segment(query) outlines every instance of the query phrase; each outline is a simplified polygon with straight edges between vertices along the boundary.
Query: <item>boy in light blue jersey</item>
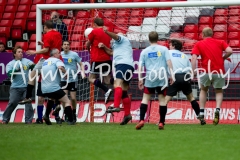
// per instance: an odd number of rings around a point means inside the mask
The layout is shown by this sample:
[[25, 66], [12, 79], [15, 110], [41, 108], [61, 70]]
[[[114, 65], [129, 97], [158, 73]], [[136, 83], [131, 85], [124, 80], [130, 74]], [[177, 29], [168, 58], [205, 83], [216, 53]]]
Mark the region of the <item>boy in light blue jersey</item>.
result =
[[[42, 66], [42, 70], [41, 74], [42, 78], [41, 86], [42, 92], [45, 96], [52, 99], [53, 100], [58, 100], [63, 103], [65, 104], [65, 111], [64, 111], [68, 118], [68, 124], [71, 125], [75, 124], [73, 121], [72, 109], [71, 108], [71, 103], [64, 91], [60, 88], [61, 76], [59, 70], [63, 73], [65, 74], [66, 72], [63, 62], [59, 59], [61, 55], [58, 49], [52, 49], [50, 53], [51, 57], [44, 61]], [[48, 102], [46, 111], [44, 116], [43, 117], [47, 125], [51, 125], [50, 118], [49, 120], [49, 115], [52, 109], [53, 104]]]
[[[167, 92], [167, 96], [165, 97], [166, 105], [171, 99], [171, 98], [177, 94], [177, 92], [182, 91], [186, 96], [197, 116], [199, 116], [200, 110], [199, 104], [198, 103], [193, 96], [192, 91], [191, 80], [190, 75], [192, 72], [192, 67], [190, 62], [188, 56], [181, 52], [182, 48], [182, 42], [178, 40], [172, 39], [174, 40], [170, 40], [169, 45], [170, 48], [169, 53], [173, 66], [173, 71], [175, 76], [175, 80], [176, 80], [173, 84], [169, 86]], [[200, 121], [201, 125], [207, 124], [203, 118], [198, 117], [198, 118]]]
[[127, 92], [129, 88], [129, 84], [131, 79], [133, 75], [134, 68], [133, 59], [133, 54], [132, 47], [130, 42], [122, 33], [116, 34], [112, 32], [109, 32], [105, 26], [104, 25], [103, 29], [105, 33], [111, 37], [114, 41], [112, 45], [112, 50], [107, 47], [102, 43], [99, 44], [99, 47], [103, 47], [106, 52], [111, 55], [113, 55], [113, 63], [115, 70], [115, 75], [116, 77], [114, 81], [114, 107], [109, 106], [106, 112], [109, 113], [116, 112], [120, 112], [120, 102], [122, 98], [122, 100], [124, 108], [124, 116], [123, 120], [120, 124], [120, 125], [124, 125], [128, 123], [132, 118], [131, 113], [130, 115], [131, 102]]
[[[28, 74], [29, 70], [34, 68], [34, 63], [30, 60], [23, 58], [22, 48], [20, 46], [16, 46], [13, 51], [14, 60], [11, 61], [7, 64], [6, 69], [7, 74], [11, 79], [12, 83], [10, 89], [10, 93], [9, 102], [3, 114], [3, 118], [2, 123], [6, 125], [9, 121], [12, 113], [17, 106], [19, 101], [24, 98], [26, 94], [26, 90], [28, 82]], [[32, 122], [33, 117], [34, 113], [31, 103], [27, 103], [26, 105], [25, 103], [25, 123], [27, 124], [31, 124]]]
[[[149, 40], [151, 44], [152, 45], [148, 47], [142, 51], [140, 56], [139, 63], [139, 89], [143, 89], [144, 87], [144, 92], [142, 101], [140, 107], [140, 122], [136, 127], [137, 130], [141, 129], [144, 125], [144, 120], [145, 114], [147, 110], [147, 106], [152, 94], [156, 94], [154, 93], [157, 92], [160, 106], [159, 107], [159, 111], [160, 119], [158, 127], [160, 129], [164, 129], [165, 115], [166, 117], [167, 110], [167, 106], [165, 102], [166, 87], [168, 86], [168, 80], [167, 73], [168, 67], [171, 71], [172, 69], [172, 64], [169, 55], [168, 50], [166, 47], [158, 45], [157, 43], [158, 39], [158, 33], [154, 31], [153, 31], [149, 33]], [[143, 87], [142, 71], [143, 71], [142, 67], [145, 67], [146, 70], [146, 74], [144, 86]], [[172, 84], [172, 81], [170, 77], [171, 82]]]
[[[82, 61], [82, 58], [79, 57], [78, 53], [74, 52], [70, 50], [70, 42], [68, 41], [64, 41], [62, 46], [63, 50], [61, 53], [64, 63], [66, 69], [68, 73], [68, 80], [67, 80], [63, 78], [61, 81], [61, 86], [65, 93], [68, 95], [68, 92], [70, 92], [71, 99], [73, 110], [73, 119], [75, 123], [77, 121], [76, 108], [77, 103], [76, 94], [78, 82], [78, 74], [80, 71], [82, 78], [86, 78], [84, 68]], [[56, 115], [60, 110], [61, 109], [59, 105], [55, 110]]]

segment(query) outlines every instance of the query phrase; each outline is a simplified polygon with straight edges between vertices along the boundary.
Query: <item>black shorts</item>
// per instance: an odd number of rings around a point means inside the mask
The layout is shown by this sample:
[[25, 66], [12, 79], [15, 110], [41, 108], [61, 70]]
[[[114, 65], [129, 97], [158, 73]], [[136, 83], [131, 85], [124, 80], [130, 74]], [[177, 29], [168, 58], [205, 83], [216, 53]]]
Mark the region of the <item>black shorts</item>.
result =
[[169, 85], [167, 92], [167, 96], [172, 96], [172, 97], [176, 95], [178, 93], [176, 92], [182, 91], [184, 95], [190, 95], [188, 94], [192, 93], [192, 91], [191, 80], [185, 81], [184, 80], [185, 74], [186, 76], [186, 78], [190, 78], [190, 76], [188, 73], [187, 76], [185, 72], [184, 74], [175, 74], [175, 77], [176, 81], [171, 85]]
[[[100, 74], [100, 68], [102, 68], [101, 74], [103, 74], [109, 71], [109, 73], [111, 73], [112, 67], [112, 62], [110, 59], [109, 61], [97, 62], [91, 62], [91, 68], [90, 73], [95, 74]], [[106, 64], [104, 65], [103, 66], [96, 69], [97, 66], [100, 65], [102, 64]]]
[[163, 94], [165, 97], [167, 88], [165, 88], [162, 90], [161, 91], [162, 86], [158, 86], [158, 87], [151, 88], [147, 87], [144, 87], [144, 93], [147, 94], [155, 94], [155, 93], [159, 94]]
[[58, 100], [62, 98], [62, 97], [66, 95], [66, 93], [61, 89], [59, 90], [58, 90], [54, 92], [49, 93], [45, 93], [44, 96], [45, 96], [52, 99]]
[[42, 93], [41, 86], [41, 82], [38, 82], [37, 95], [38, 96], [44, 97], [44, 94]]
[[134, 68], [132, 66], [125, 64], [119, 64], [115, 66], [116, 72], [115, 71], [116, 75], [116, 78], [121, 79], [126, 83], [129, 84], [133, 76]]
[[[67, 87], [62, 90], [67, 90], [71, 92], [72, 91], [73, 92], [77, 91], [77, 86], [78, 82], [71, 82], [67, 84]], [[61, 81], [61, 87], [62, 87], [66, 86], [67, 81], [66, 83], [66, 81]]]

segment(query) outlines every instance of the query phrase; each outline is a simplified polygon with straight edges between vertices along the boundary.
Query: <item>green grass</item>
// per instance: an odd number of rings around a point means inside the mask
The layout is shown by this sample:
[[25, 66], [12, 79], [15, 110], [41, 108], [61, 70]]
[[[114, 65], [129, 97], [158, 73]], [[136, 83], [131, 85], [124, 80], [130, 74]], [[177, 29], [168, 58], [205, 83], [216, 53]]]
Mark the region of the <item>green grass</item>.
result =
[[147, 124], [140, 130], [135, 130], [135, 124], [129, 124], [125, 126], [121, 126], [118, 124], [104, 124], [83, 123], [73, 126], [64, 125], [60, 126], [54, 123], [52, 126], [42, 125], [34, 125], [16, 124], [0, 125], [0, 160], [75, 160], [143, 160], [238, 160], [240, 156], [240, 125], [225, 125], [221, 124], [216, 126], [209, 124], [204, 126], [198, 125], [166, 125], [164, 130], [158, 130], [156, 125], [152, 124]]

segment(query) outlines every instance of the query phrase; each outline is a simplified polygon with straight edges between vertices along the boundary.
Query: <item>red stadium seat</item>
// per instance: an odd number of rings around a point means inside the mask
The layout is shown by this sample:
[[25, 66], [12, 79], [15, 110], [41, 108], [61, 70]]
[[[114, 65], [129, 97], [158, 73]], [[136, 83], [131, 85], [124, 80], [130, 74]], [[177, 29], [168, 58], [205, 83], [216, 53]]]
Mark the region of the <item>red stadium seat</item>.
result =
[[5, 35], [6, 37], [10, 37], [10, 27], [0, 27], [0, 35]]
[[30, 31], [36, 31], [36, 21], [28, 21], [27, 24], [27, 30]]
[[24, 52], [25, 51], [28, 49], [28, 42], [16, 42], [15, 46], [21, 46]]
[[59, 4], [70, 3], [71, 3], [71, 0], [59, 0]]
[[22, 28], [20, 29], [25, 30], [26, 26], [26, 20], [24, 19], [15, 19], [13, 22], [13, 23], [12, 27], [15, 28]]
[[72, 43], [71, 41], [70, 48], [71, 50], [75, 51], [79, 51], [84, 49], [84, 43], [80, 42], [77, 42], [73, 41]]
[[209, 16], [201, 16], [199, 20], [199, 24], [212, 24], [213, 22], [213, 17]]
[[209, 27], [212, 28], [212, 25], [210, 24], [205, 24], [203, 25], [199, 25], [198, 30], [198, 32], [202, 32], [202, 31], [205, 27]]
[[121, 0], [118, 2], [123, 3], [129, 3], [134, 1], [132, 0]]
[[29, 12], [28, 19], [31, 20], [36, 20], [36, 12]]
[[30, 11], [32, 12], [36, 12], [36, 5], [32, 5]]
[[182, 39], [183, 37], [183, 33], [173, 32], [175, 33], [171, 33], [170, 38], [170, 39], [174, 39], [174, 38], [178, 39]]
[[[228, 20], [228, 23], [237, 23], [239, 24], [240, 22], [240, 16], [230, 16]], [[231, 24], [231, 25], [232, 25], [233, 24]]]
[[15, 5], [6, 5], [4, 13], [5, 12], [11, 12], [15, 13], [17, 9], [17, 6]]
[[146, 0], [146, 2], [159, 2], [159, 0]]
[[47, 4], [58, 4], [58, 0], [46, 0], [45, 4], [46, 3]]
[[86, 26], [74, 26], [73, 31], [74, 34], [79, 34], [79, 33], [83, 34], [83, 33], [86, 28]]
[[[76, 19], [75, 24], [76, 25], [86, 25], [88, 21], [85, 19]], [[74, 23], [70, 24], [73, 25], [73, 24]], [[72, 20], [72, 22], [73, 22], [73, 21]]]
[[129, 21], [129, 25], [136, 26], [140, 26], [142, 24], [143, 18], [141, 17], [132, 17], [134, 18], [130, 18]]
[[63, 16], [68, 16], [68, 11], [66, 10], [58, 10], [58, 13]]
[[184, 39], [197, 40], [198, 40], [198, 33], [194, 32], [196, 33], [184, 33]]
[[128, 28], [121, 28], [117, 27], [113, 29], [115, 30], [113, 32], [117, 34], [118, 33], [122, 33], [126, 34], [128, 30]]
[[194, 46], [196, 42], [197, 41], [186, 41], [185, 43], [184, 41], [183, 48], [185, 50], [192, 50], [192, 49]]
[[106, 11], [105, 11], [103, 15], [105, 16], [103, 17], [116, 17], [116, 10], [108, 10]]
[[133, 0], [133, 2], [146, 2], [146, 0]]
[[228, 8], [233, 9], [240, 8], [240, 6], [238, 5], [234, 6], [228, 6]]
[[28, 50], [36, 50], [36, 42], [30, 42], [29, 45]]
[[72, 36], [70, 36], [70, 40], [73, 41], [78, 41], [79, 42], [84, 40], [83, 35], [84, 34], [72, 34]]
[[18, 5], [19, 1], [20, 0], [8, 0], [7, 6], [8, 5]]
[[20, 3], [18, 4], [23, 5], [31, 5], [32, 4], [32, 0], [20, 0]]
[[156, 9], [151, 8], [153, 9], [145, 9], [144, 13], [144, 17], [156, 17], [158, 14], [158, 10]]
[[117, 26], [124, 24], [128, 24], [128, 17], [124, 18], [117, 18], [115, 22]]
[[226, 32], [227, 30], [227, 24], [216, 24], [215, 26], [214, 24], [213, 30], [214, 32], [219, 31], [221, 31]]
[[202, 33], [199, 33], [198, 40], [203, 40]]
[[239, 16], [240, 14], [240, 8], [236, 8], [234, 9], [230, 9], [229, 12], [229, 16]]
[[143, 10], [141, 10], [135, 9], [137, 10], [132, 10], [131, 15], [130, 13], [130, 17], [143, 17]]
[[5, 6], [6, 4], [6, 0], [0, 0], [0, 6]]
[[18, 28], [15, 28], [11, 30], [11, 37], [14, 39], [22, 39], [22, 32], [23, 34], [22, 29]]
[[16, 17], [14, 18], [19, 19], [26, 19], [28, 15], [28, 12], [17, 12], [16, 15]]
[[130, 10], [121, 10], [117, 11], [117, 17], [129, 17], [130, 15]]
[[12, 26], [12, 22], [14, 21], [10, 20], [1, 20], [0, 25], [0, 27], [11, 27]]
[[240, 48], [240, 41], [238, 40], [230, 40], [228, 44], [229, 44], [230, 47], [235, 48]]
[[15, 13], [4, 13], [2, 17], [2, 19], [4, 19], [13, 20], [15, 17]]
[[187, 24], [186, 26], [185, 24], [184, 31], [186, 33], [194, 33], [198, 32], [198, 25], [191, 24]]
[[214, 18], [214, 23], [217, 24], [227, 24], [227, 17], [223, 17], [217, 16]]
[[228, 35], [228, 40], [240, 40], [240, 32], [229, 32]]
[[72, 26], [74, 22], [72, 19], [63, 19], [62, 21], [68, 26]]
[[18, 8], [18, 10], [16, 11], [21, 12], [29, 12], [30, 10], [30, 5], [19, 5]]
[[[51, 15], [49, 14], [44, 14], [42, 17], [42, 21], [44, 22], [51, 19]], [[31, 13], [31, 12], [30, 11], [30, 13]], [[35, 13], [36, 15], [36, 12]], [[33, 13], [33, 15], [34, 15], [34, 14]]]
[[119, 3], [119, 0], [106, 0], [106, 3]]
[[33, 0], [33, 3], [31, 3], [36, 5], [37, 4], [45, 4], [45, 0]]
[[30, 42], [36, 42], [36, 34], [32, 34], [30, 38]]
[[7, 42], [7, 38], [3, 36], [0, 36], [0, 42], [2, 42], [5, 46]]
[[227, 41], [227, 32], [214, 32], [213, 37], [213, 38], [222, 40]]
[[214, 13], [214, 16], [228, 16], [228, 9], [216, 9]]
[[228, 26], [228, 32], [230, 32], [239, 31], [240, 25], [240, 24], [232, 24]]
[[157, 41], [157, 44], [167, 47], [169, 47], [168, 41]]
[[88, 11], [78, 11], [77, 14], [77, 16], [75, 17], [80, 18], [89, 18], [90, 14]]

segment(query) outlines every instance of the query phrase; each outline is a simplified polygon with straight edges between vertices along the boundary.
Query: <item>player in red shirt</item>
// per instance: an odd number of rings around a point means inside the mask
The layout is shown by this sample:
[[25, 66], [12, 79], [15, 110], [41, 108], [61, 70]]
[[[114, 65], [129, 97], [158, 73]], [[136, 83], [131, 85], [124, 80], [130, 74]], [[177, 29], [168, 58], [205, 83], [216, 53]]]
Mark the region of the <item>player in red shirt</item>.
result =
[[19, 104], [22, 104], [29, 103], [33, 100], [31, 100], [32, 95], [32, 91], [34, 87], [34, 84], [35, 78], [33, 78], [36, 74], [37, 71], [39, 74], [42, 67], [42, 63], [47, 59], [50, 57], [50, 51], [54, 48], [61, 50], [62, 40], [62, 36], [59, 32], [54, 30], [53, 27], [53, 22], [49, 20], [44, 23], [44, 30], [45, 36], [44, 34], [43, 42], [39, 41], [38, 44], [38, 45], [42, 45], [43, 47], [41, 50], [37, 51], [27, 51], [26, 54], [31, 55], [36, 55], [40, 54], [40, 56], [36, 56], [36, 59], [40, 59], [38, 61], [36, 60], [38, 62], [35, 66], [32, 72], [31, 73], [31, 77], [34, 79], [28, 81], [27, 92], [25, 99], [19, 102]]
[[[104, 23], [102, 19], [100, 18], [95, 18], [94, 21], [94, 28], [90, 34], [88, 36], [88, 40], [86, 43], [86, 47], [90, 50], [90, 54], [91, 68], [89, 76], [89, 82], [102, 89], [105, 93], [105, 103], [107, 103], [112, 92], [112, 89], [108, 89], [105, 85], [102, 84], [101, 80], [96, 78], [97, 75], [103, 76], [103, 81], [104, 79], [105, 84], [110, 84], [111, 77], [109, 73], [111, 72], [112, 63], [110, 55], [102, 48], [99, 48], [98, 45], [99, 43], [103, 43], [106, 47], [110, 48], [110, 43], [111, 39], [103, 30]], [[100, 65], [104, 65], [102, 67], [98, 66]], [[101, 72], [101, 69], [98, 68], [103, 68]]]
[[[223, 89], [222, 89], [225, 85], [225, 80], [220, 74], [222, 73], [220, 72], [225, 73], [224, 64], [224, 60], [226, 60], [232, 53], [232, 49], [222, 40], [213, 39], [212, 37], [213, 33], [212, 29], [208, 27], [205, 27], [202, 32], [203, 40], [199, 42], [196, 43], [192, 51], [192, 61], [191, 59], [193, 71], [195, 71], [197, 58], [197, 57], [201, 55], [202, 69], [205, 69], [206, 73], [206, 74], [200, 76], [200, 79], [201, 89], [199, 98], [200, 102], [200, 113], [199, 120], [204, 119], [204, 108], [206, 103], [207, 95], [207, 91], [212, 82], [212, 84], [215, 90], [216, 96], [216, 107], [215, 116], [213, 122], [214, 125], [217, 125], [219, 121], [219, 113], [223, 98]], [[227, 52], [226, 53], [223, 57], [223, 51]], [[212, 73], [212, 78], [211, 76]]]

